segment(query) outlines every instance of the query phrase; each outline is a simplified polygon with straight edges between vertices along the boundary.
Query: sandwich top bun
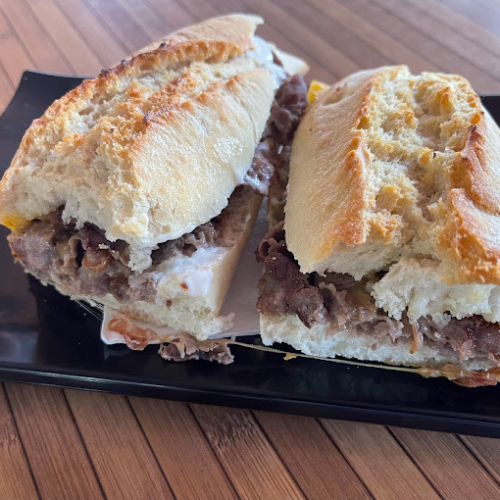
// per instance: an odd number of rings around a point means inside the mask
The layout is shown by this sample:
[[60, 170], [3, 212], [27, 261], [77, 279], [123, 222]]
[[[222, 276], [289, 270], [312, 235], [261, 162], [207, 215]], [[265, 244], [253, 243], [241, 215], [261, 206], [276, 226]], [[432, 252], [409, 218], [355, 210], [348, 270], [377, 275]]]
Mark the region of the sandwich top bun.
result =
[[[459, 76], [433, 73], [411, 74], [405, 65], [359, 72], [318, 93], [301, 123], [293, 141], [285, 224], [287, 245], [305, 273], [330, 271], [350, 274], [358, 279], [389, 266], [406, 257], [414, 274], [430, 267], [437, 282], [449, 285], [500, 285], [500, 131], [467, 81]], [[492, 295], [473, 287], [466, 290], [472, 296], [479, 294], [487, 316], [498, 322], [500, 302], [497, 291]], [[378, 296], [395, 315], [409, 304], [394, 305], [394, 297], [381, 298], [385, 290], [379, 285]], [[400, 270], [389, 277], [397, 281], [405, 273]], [[487, 300], [490, 295], [494, 298], [494, 312]]]
[[277, 83], [269, 57], [256, 50], [253, 35], [257, 26], [264, 21], [258, 16], [232, 15], [210, 20], [177, 32], [164, 39], [161, 45], [150, 46], [132, 58], [104, 71], [95, 79], [86, 81], [50, 106], [43, 116], [29, 128], [11, 165], [0, 184], [0, 222], [15, 231], [32, 220], [43, 216], [64, 204], [63, 221], [76, 220], [77, 226], [89, 221], [106, 231], [106, 237], [113, 241], [121, 238], [130, 244], [130, 268], [140, 271], [150, 264], [149, 254], [156, 244], [178, 237], [219, 214], [236, 186], [241, 183], [251, 161], [269, 115]]

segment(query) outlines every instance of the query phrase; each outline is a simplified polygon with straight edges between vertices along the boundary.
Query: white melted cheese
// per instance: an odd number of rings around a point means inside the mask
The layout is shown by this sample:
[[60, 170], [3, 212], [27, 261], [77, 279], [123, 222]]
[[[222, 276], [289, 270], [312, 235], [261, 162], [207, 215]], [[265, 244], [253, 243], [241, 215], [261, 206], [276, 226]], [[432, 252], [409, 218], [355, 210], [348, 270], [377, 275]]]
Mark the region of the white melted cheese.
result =
[[254, 36], [253, 39], [254, 45], [254, 49], [246, 53], [246, 57], [254, 59], [258, 61], [260, 66], [270, 71], [274, 79], [275, 89], [278, 89], [282, 82], [287, 76], [284, 68], [278, 65], [274, 61], [274, 57], [273, 52], [269, 44], [265, 40], [258, 36]]
[[158, 274], [158, 287], [162, 295], [171, 295], [173, 296], [184, 293], [192, 297], [207, 297], [214, 277], [214, 269], [220, 262], [228, 250], [228, 249], [220, 247], [210, 247], [208, 248], [199, 248], [195, 253], [190, 256], [180, 255], [173, 256], [158, 264], [154, 272]]

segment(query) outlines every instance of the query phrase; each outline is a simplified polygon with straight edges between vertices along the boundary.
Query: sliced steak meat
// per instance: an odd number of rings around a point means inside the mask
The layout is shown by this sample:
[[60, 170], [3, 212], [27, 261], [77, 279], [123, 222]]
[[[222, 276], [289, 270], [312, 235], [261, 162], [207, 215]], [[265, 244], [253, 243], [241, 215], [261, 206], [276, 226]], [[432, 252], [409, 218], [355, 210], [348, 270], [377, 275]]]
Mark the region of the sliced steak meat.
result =
[[474, 316], [462, 319], [451, 318], [447, 325], [439, 325], [428, 317], [420, 318], [415, 326], [411, 326], [406, 316], [400, 321], [389, 317], [385, 311], [376, 307], [373, 297], [368, 293], [364, 282], [357, 282], [349, 275], [330, 273], [323, 277], [315, 274], [307, 275], [301, 273], [298, 265], [286, 247], [284, 230], [282, 222], [270, 230], [262, 241], [257, 252], [257, 259], [265, 264], [265, 272], [259, 284], [259, 297], [257, 305], [260, 312], [274, 314], [296, 314], [308, 328], [317, 323], [327, 321], [340, 330], [344, 329], [353, 334], [367, 334], [377, 338], [389, 336], [394, 342], [401, 338], [411, 339], [417, 337], [412, 348], [416, 351], [425, 342], [434, 342], [457, 351], [462, 359], [469, 359], [473, 357], [486, 357], [494, 360], [500, 358], [500, 328], [498, 324], [489, 323], [480, 316]]
[[288, 313], [297, 314], [306, 326], [310, 327], [322, 318], [326, 312], [321, 294], [318, 288], [310, 285], [307, 276], [301, 273], [292, 255], [287, 249], [284, 240], [283, 223], [281, 225], [271, 230], [261, 244], [257, 252], [258, 260], [265, 263], [265, 272], [258, 286], [259, 296], [257, 307], [261, 312], [276, 313]]
[[[8, 238], [14, 256], [33, 274], [41, 280], [54, 283], [64, 292], [74, 296], [89, 294], [99, 298], [110, 292], [119, 302], [132, 301], [154, 301], [158, 279], [156, 273], [147, 271], [137, 276], [132, 274], [128, 266], [129, 259], [128, 246], [124, 241], [111, 242], [106, 237], [104, 231], [89, 223], [77, 230], [74, 223], [65, 224], [62, 220], [62, 206], [43, 220], [34, 220], [23, 232], [10, 234]], [[162, 244], [159, 249], [152, 252], [153, 265], [174, 253], [190, 256], [199, 248], [212, 245], [217, 241], [218, 232], [211, 221], [176, 239]]]
[[175, 240], [171, 240], [160, 244], [157, 250], [154, 250], [151, 255], [153, 265], [155, 265], [176, 253], [181, 255], [190, 256], [196, 252], [198, 248], [208, 246], [215, 243], [219, 235], [217, 230], [214, 226], [213, 221], [210, 221], [194, 229], [191, 233], [187, 233]]
[[[288, 151], [295, 131], [307, 107], [307, 86], [301, 76], [295, 75], [284, 80], [277, 92], [261, 143], [258, 147], [249, 170], [243, 181], [261, 195], [268, 195], [270, 187], [277, 184], [279, 179], [284, 180], [284, 187], [286, 187], [286, 181], [288, 174]], [[281, 174], [283, 170], [285, 175]]]
[[280, 169], [284, 166], [285, 161], [275, 148], [270, 148], [267, 142], [261, 142], [255, 153], [252, 163], [244, 179], [244, 183], [250, 186], [259, 194], [266, 196], [268, 195], [271, 181], [274, 176], [276, 171]]
[[459, 352], [462, 359], [466, 359], [478, 355], [494, 359], [500, 355], [500, 328], [498, 324], [490, 323], [486, 321], [483, 317], [477, 315], [461, 319], [451, 318], [448, 324], [444, 326], [437, 325], [431, 318], [426, 317], [418, 319], [417, 327], [428, 339], [449, 346]]
[[271, 136], [280, 144], [287, 144], [291, 142], [294, 133], [307, 107], [307, 85], [301, 76], [295, 75], [285, 80], [279, 88], [272, 106], [271, 113], [267, 126], [265, 136]]
[[225, 365], [232, 363], [234, 359], [229, 347], [226, 342], [217, 340], [197, 341], [193, 337], [192, 340], [179, 339], [168, 344], [160, 345], [159, 353], [162, 358], [169, 361], [182, 362], [193, 360], [203, 360], [212, 362], [214, 361], [220, 364]]

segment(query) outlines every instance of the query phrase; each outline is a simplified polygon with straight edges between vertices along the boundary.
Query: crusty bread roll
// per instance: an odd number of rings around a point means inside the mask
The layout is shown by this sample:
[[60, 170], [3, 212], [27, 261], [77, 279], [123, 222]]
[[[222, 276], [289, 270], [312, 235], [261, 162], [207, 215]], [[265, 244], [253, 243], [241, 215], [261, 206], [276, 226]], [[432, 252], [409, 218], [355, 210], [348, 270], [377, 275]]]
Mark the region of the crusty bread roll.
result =
[[267, 121], [276, 86], [272, 73], [254, 50], [253, 33], [262, 19], [256, 16], [234, 15], [207, 21], [180, 31], [164, 39], [161, 45], [153, 47], [101, 74], [94, 80], [88, 80], [56, 102], [29, 128], [11, 165], [0, 185], [0, 223], [14, 229], [65, 204], [63, 220], [75, 219], [79, 225], [87, 221], [103, 229], [111, 241], [121, 239], [130, 244], [131, 268], [140, 271], [148, 267], [151, 250], [157, 243], [177, 238], [219, 214], [236, 186], [242, 182]]
[[14, 256], [33, 276], [75, 299], [112, 307], [123, 315], [161, 327], [188, 332], [203, 340], [230, 327], [232, 314], [221, 318], [220, 311], [239, 258], [253, 228], [262, 197], [274, 170], [272, 154], [278, 146], [271, 138], [280, 131], [272, 114], [286, 113], [286, 96], [277, 104], [283, 86], [293, 95], [295, 77], [287, 72], [306, 73], [307, 65], [298, 58], [282, 52], [253, 34], [263, 20], [256, 16], [236, 14], [209, 20], [183, 29], [143, 49], [92, 80], [87, 80], [51, 105], [41, 118], [34, 121], [24, 136], [21, 145], [0, 184], [0, 222], [12, 230], [8, 238]]
[[460, 76], [435, 73], [411, 74], [405, 65], [361, 71], [328, 88], [317, 83], [310, 88], [311, 103], [296, 132], [292, 146], [283, 230], [279, 227], [271, 230], [259, 249], [259, 257], [267, 266], [260, 288], [261, 333], [264, 343], [286, 342], [309, 355], [329, 357], [339, 356], [413, 366], [436, 367], [452, 365], [460, 370], [490, 370], [486, 376], [467, 375], [468, 384], [497, 383], [500, 363], [500, 166], [500, 131], [468, 82]]

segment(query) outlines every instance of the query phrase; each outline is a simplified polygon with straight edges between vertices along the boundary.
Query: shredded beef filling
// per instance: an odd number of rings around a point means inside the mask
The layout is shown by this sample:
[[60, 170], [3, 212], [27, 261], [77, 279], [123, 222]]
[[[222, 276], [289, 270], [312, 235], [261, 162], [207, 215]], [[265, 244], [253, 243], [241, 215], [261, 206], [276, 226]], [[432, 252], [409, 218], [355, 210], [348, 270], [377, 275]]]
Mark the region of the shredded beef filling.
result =
[[[374, 299], [366, 290], [364, 282], [357, 282], [349, 275], [330, 273], [325, 278], [314, 273], [310, 275], [302, 274], [297, 263], [286, 246], [282, 222], [269, 231], [265, 238], [261, 243], [257, 252], [257, 259], [265, 264], [265, 272], [259, 284], [259, 297], [257, 306], [261, 313], [280, 314], [296, 314], [307, 327], [327, 320], [336, 327], [355, 333], [366, 333], [379, 338], [389, 335], [394, 342], [401, 338], [412, 338], [415, 334], [406, 316], [400, 321], [390, 318], [385, 311], [376, 307]], [[500, 354], [500, 344], [499, 325], [485, 321], [481, 316], [473, 316], [459, 320], [453, 317], [445, 326], [438, 325], [429, 317], [420, 318], [414, 327], [417, 333], [425, 337], [425, 342], [434, 342], [444, 347], [449, 347], [459, 352], [461, 359], [473, 357], [487, 357], [495, 360]]]
[[[161, 244], [151, 253], [152, 267], [139, 275], [133, 274], [128, 266], [129, 258], [127, 244], [123, 241], [112, 242], [107, 239], [103, 231], [92, 224], [87, 223], [78, 230], [73, 222], [66, 224], [62, 221], [63, 206], [53, 212], [45, 220], [35, 220], [21, 233], [13, 233], [8, 238], [13, 254], [33, 274], [41, 280], [55, 283], [67, 293], [73, 295], [90, 295], [98, 297], [111, 293], [118, 301], [154, 301], [156, 294], [157, 276], [154, 271], [155, 266], [164, 260], [175, 255], [190, 256], [200, 248], [215, 245], [228, 245], [232, 243], [229, 232], [225, 230], [226, 221], [238, 207], [231, 206], [209, 222], [178, 238]], [[239, 188], [234, 197], [238, 206], [238, 194], [243, 188]]]
[[232, 364], [234, 357], [227, 343], [219, 341], [200, 341], [194, 342], [176, 341], [174, 340], [170, 343], [161, 345], [159, 351], [160, 356], [164, 359], [170, 361], [181, 362], [193, 360], [202, 360], [219, 363], [223, 365]]
[[288, 144], [292, 141], [294, 133], [307, 107], [307, 85], [301, 76], [295, 75], [283, 81], [283, 82], [278, 90], [274, 100], [264, 136], [272, 136], [278, 144]]
[[110, 293], [119, 301], [155, 301], [158, 276], [154, 269], [157, 265], [167, 259], [176, 255], [190, 256], [200, 248], [214, 246], [231, 246], [234, 242], [235, 235], [240, 234], [246, 221], [236, 213], [241, 211], [241, 205], [248, 197], [246, 191], [251, 188], [241, 186], [236, 189], [228, 205], [219, 216], [176, 239], [161, 244], [151, 253], [152, 267], [138, 275], [133, 273], [128, 266], [129, 257], [127, 244], [123, 241], [112, 242], [107, 239], [103, 231], [92, 224], [87, 223], [78, 230], [73, 222], [65, 224], [62, 220], [63, 206], [53, 212], [44, 220], [35, 220], [21, 233], [12, 233], [8, 238], [14, 256], [23, 263], [26, 268], [39, 279], [57, 284], [62, 290], [71, 295], [89, 295], [100, 297]]
[[286, 163], [285, 155], [282, 154], [282, 150], [290, 145], [295, 131], [307, 107], [307, 86], [302, 77], [295, 75], [284, 80], [277, 92], [266, 127], [262, 141], [257, 149], [250, 168], [245, 177], [245, 182], [261, 194], [267, 195], [269, 190], [275, 184]]

